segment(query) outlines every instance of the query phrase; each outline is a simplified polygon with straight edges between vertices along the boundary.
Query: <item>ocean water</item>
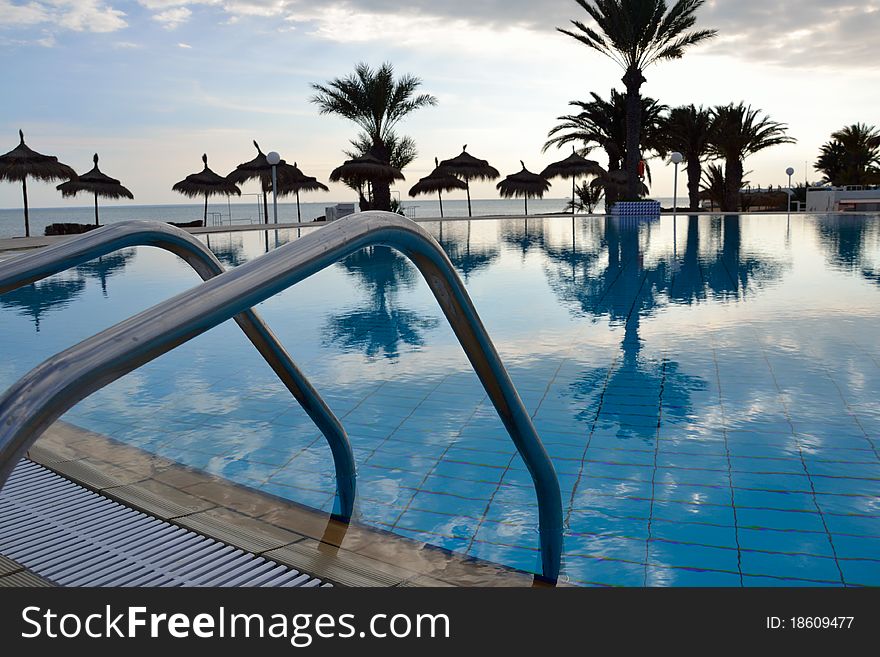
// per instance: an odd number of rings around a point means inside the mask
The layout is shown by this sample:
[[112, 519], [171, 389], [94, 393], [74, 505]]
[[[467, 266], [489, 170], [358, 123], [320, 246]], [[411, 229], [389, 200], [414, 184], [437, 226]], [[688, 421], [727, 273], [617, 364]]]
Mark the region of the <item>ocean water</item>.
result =
[[[135, 220], [185, 222], [201, 220], [204, 214], [204, 204], [171, 205], [118, 205], [99, 208], [101, 224], [107, 224]], [[43, 235], [46, 227], [53, 223], [94, 223], [94, 207], [89, 205], [74, 207], [29, 208], [31, 236]], [[263, 217], [262, 203], [251, 202], [243, 203], [209, 202], [208, 225], [214, 225], [222, 221], [223, 225], [261, 223]], [[473, 199], [472, 204], [473, 216], [521, 216], [525, 212], [522, 199]], [[22, 207], [0, 209], [0, 238], [24, 236], [24, 219]], [[422, 197], [402, 202], [411, 218], [440, 217], [440, 207], [436, 198]], [[563, 212], [568, 198], [529, 199], [529, 214], [551, 214]], [[311, 221], [324, 215], [326, 207], [341, 201], [300, 203], [302, 221]], [[444, 217], [467, 217], [467, 200], [443, 200]], [[297, 221], [296, 203], [278, 203], [278, 219], [282, 224]], [[664, 206], [671, 205], [672, 199], [660, 199]], [[268, 212], [272, 218], [271, 198]], [[601, 205], [597, 212], [605, 210]]]

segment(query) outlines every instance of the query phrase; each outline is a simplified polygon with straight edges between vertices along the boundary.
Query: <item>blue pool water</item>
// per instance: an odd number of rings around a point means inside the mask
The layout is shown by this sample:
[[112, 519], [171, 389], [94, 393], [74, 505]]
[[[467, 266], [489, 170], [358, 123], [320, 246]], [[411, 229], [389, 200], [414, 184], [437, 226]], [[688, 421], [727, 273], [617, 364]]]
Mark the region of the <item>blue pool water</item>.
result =
[[[801, 216], [681, 217], [650, 223], [624, 223], [610, 219], [481, 220], [422, 224], [440, 239], [462, 276], [556, 466], [567, 517], [563, 574], [582, 585], [880, 585], [880, 216]], [[530, 478], [425, 283], [405, 259], [388, 249], [376, 248], [356, 254], [259, 306], [259, 310], [347, 427], [359, 466], [358, 518], [365, 523], [470, 555], [534, 571], [537, 546], [537, 508]], [[332, 459], [323, 439], [232, 322], [226, 323], [96, 393], [63, 417], [67, 421], [275, 495], [329, 511], [334, 491]], [[198, 282], [194, 273], [168, 253], [138, 247], [0, 297], [0, 385], [7, 386], [47, 356]], [[293, 232], [212, 234], [209, 245], [231, 267], [297, 237]]]

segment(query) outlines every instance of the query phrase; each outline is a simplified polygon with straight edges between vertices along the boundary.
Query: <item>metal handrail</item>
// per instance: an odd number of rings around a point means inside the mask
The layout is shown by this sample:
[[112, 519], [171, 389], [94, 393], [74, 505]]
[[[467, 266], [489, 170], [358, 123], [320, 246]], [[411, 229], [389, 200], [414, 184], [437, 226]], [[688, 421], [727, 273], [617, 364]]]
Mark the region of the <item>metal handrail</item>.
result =
[[[150, 246], [166, 250], [178, 256], [191, 266], [204, 281], [224, 273], [224, 267], [210, 249], [189, 233], [166, 223], [134, 221], [110, 225], [56, 245], [0, 263], [0, 295], [123, 248], [138, 246]], [[248, 309], [233, 318], [248, 338], [323, 434], [329, 444], [335, 465], [337, 490], [333, 514], [343, 521], [351, 520], [356, 492], [356, 467], [350, 442], [341, 423], [301, 371], [269, 328], [254, 310]]]
[[351, 215], [218, 276], [130, 318], [46, 360], [9, 388], [0, 399], [0, 485], [4, 482], [14, 464], [44, 430], [74, 404], [114, 380], [357, 251], [371, 245], [385, 245], [400, 251], [418, 268], [438, 302], [527, 467], [535, 485], [539, 512], [540, 566], [544, 579], [556, 582], [560, 569], [563, 530], [561, 495], [556, 472], [528, 414], [481, 321], [464, 286], [444, 250], [422, 227], [400, 215], [384, 212], [367, 212]]

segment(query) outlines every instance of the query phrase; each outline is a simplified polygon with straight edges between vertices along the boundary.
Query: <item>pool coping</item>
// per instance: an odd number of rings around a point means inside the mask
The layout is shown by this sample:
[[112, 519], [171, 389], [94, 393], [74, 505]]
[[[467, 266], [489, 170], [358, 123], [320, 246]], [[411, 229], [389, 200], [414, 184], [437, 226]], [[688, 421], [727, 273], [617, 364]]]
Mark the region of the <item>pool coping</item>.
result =
[[112, 438], [60, 420], [50, 427], [29, 450], [27, 457], [74, 482], [124, 504], [180, 526], [309, 573], [338, 586], [469, 587], [530, 587], [543, 584], [530, 573], [461, 554], [352, 521], [347, 525], [306, 506], [252, 489], [212, 474], [196, 470]]

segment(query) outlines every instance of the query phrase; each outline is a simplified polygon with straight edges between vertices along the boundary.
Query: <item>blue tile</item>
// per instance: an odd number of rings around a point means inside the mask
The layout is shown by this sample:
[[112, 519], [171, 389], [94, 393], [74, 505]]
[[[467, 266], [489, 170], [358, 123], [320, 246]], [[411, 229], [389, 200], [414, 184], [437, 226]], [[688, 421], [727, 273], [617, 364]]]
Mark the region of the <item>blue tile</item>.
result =
[[652, 538], [659, 544], [664, 542], [677, 543], [687, 543], [736, 549], [737, 545], [737, 528], [730, 526], [725, 526], [691, 523], [671, 522], [654, 519], [651, 525]]
[[839, 562], [845, 580], [848, 585], [870, 586], [875, 587], [880, 586], [880, 560], [875, 559], [869, 560], [851, 560], [841, 559]]
[[827, 535], [823, 532], [786, 531], [774, 529], [754, 529], [741, 526], [738, 530], [739, 544], [743, 550], [786, 553], [800, 553], [833, 558], [834, 554]]
[[651, 541], [648, 545], [648, 564], [656, 566], [667, 567], [678, 567], [719, 570], [736, 573], [738, 572], [738, 557], [736, 549], [730, 549], [682, 543], [672, 543], [664, 541]]
[[833, 534], [832, 539], [837, 554], [840, 559], [869, 559], [876, 560], [880, 559], [880, 537], [870, 538], [837, 534]]
[[735, 526], [733, 507], [703, 504], [682, 504], [674, 502], [655, 502], [653, 506], [653, 517], [669, 522], [690, 522], [730, 526]]
[[723, 572], [711, 570], [702, 570], [694, 568], [664, 568], [650, 564], [648, 568], [648, 586], [713, 587], [738, 587], [742, 584], [738, 573]]
[[785, 554], [773, 554], [742, 551], [742, 572], [751, 576], [757, 575], [779, 577], [794, 579], [805, 579], [840, 583], [840, 574], [834, 559], [801, 555]]
[[565, 557], [564, 572], [576, 583], [587, 585], [644, 587], [645, 577], [645, 565], [614, 560], [591, 557], [573, 557]]
[[814, 511], [779, 511], [767, 509], [743, 508], [737, 507], [737, 520], [740, 527], [757, 528], [769, 528], [783, 530], [796, 530], [810, 532], [824, 532], [824, 525], [822, 516]]

